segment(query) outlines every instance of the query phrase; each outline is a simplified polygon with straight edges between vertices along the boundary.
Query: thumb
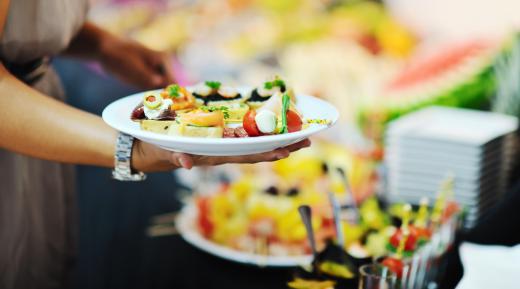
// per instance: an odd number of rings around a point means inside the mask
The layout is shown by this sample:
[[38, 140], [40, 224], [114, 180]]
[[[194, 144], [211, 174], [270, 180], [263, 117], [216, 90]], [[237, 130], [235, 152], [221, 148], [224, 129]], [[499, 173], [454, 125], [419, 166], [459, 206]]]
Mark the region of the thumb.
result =
[[191, 169], [193, 166], [193, 160], [190, 155], [183, 153], [175, 152], [171, 154], [171, 162], [176, 165], [186, 169]]

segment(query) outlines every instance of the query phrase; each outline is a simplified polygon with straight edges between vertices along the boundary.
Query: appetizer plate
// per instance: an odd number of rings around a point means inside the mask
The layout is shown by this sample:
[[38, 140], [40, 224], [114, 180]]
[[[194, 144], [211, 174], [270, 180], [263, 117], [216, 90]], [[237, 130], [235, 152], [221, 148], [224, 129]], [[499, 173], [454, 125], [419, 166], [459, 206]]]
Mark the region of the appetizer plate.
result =
[[[117, 130], [131, 135], [141, 140], [158, 146], [166, 150], [189, 153], [198, 155], [219, 156], [227, 156], [246, 155], [265, 152], [269, 151], [295, 143], [311, 136], [326, 129], [335, 124], [339, 116], [337, 109], [327, 102], [312, 96], [304, 95], [297, 95], [296, 107], [303, 116], [304, 119], [326, 119], [331, 121], [328, 125], [318, 124], [312, 124], [300, 131], [291, 133], [256, 137], [240, 138], [201, 138], [178, 136], [164, 135], [147, 131], [141, 130], [139, 123], [131, 120], [130, 115], [132, 111], [142, 99], [145, 92], [142, 92], [122, 98], [112, 103], [105, 108], [102, 114], [103, 120], [110, 126]], [[242, 93], [247, 93], [248, 88], [242, 88], [238, 90]]]
[[230, 261], [262, 267], [293, 267], [309, 265], [312, 261], [312, 255], [292, 256], [273, 256], [250, 253], [240, 251], [218, 244], [207, 239], [201, 235], [197, 229], [196, 218], [197, 220], [197, 210], [194, 204], [190, 202], [183, 209], [176, 220], [176, 226], [183, 239], [195, 247], [210, 254]]

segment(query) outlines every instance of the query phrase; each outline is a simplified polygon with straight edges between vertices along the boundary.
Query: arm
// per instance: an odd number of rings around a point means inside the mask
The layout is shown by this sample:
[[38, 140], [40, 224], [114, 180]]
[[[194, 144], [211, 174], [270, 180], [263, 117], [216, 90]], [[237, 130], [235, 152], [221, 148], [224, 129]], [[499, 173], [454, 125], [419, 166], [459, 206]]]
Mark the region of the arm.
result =
[[174, 82], [174, 80], [168, 64], [168, 54], [151, 50], [133, 41], [120, 38], [98, 27], [92, 23], [86, 22], [76, 36], [71, 42], [64, 55], [89, 60], [95, 60], [99, 61], [107, 71], [113, 74], [125, 82], [133, 84], [145, 89], [163, 87]]
[[[46, 96], [27, 86], [13, 76], [0, 63], [0, 147], [18, 153], [52, 161], [108, 167], [113, 167], [114, 157], [114, 149], [117, 133], [105, 124], [100, 117], [77, 109]], [[251, 163], [276, 160], [287, 157], [289, 153], [310, 145], [308, 139], [296, 144], [265, 153], [247, 156], [225, 157], [215, 157], [197, 156], [166, 151], [144, 142], [136, 141], [133, 148], [132, 159], [132, 167], [144, 172], [172, 170], [180, 167], [189, 168], [196, 165], [216, 165], [226, 163]]]
[[44, 159], [70, 163], [95, 165], [107, 167], [113, 166], [114, 145], [116, 137], [116, 132], [104, 124], [99, 117], [74, 108], [44, 95], [22, 83], [8, 72], [0, 63], [0, 147], [16, 152]]

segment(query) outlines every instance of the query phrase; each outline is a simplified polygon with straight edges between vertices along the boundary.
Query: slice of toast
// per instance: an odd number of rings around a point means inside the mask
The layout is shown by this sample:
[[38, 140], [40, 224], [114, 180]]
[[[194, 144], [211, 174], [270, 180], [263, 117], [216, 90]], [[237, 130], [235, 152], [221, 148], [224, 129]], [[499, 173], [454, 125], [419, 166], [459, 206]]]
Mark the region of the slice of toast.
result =
[[167, 133], [168, 135], [185, 136], [189, 137], [210, 138], [223, 138], [223, 131], [224, 131], [222, 127], [202, 127], [180, 124], [176, 122], [170, 126]]
[[176, 123], [175, 121], [155, 120], [141, 120], [140, 125], [142, 130], [149, 131], [162, 134], [167, 134], [169, 129], [172, 125]]

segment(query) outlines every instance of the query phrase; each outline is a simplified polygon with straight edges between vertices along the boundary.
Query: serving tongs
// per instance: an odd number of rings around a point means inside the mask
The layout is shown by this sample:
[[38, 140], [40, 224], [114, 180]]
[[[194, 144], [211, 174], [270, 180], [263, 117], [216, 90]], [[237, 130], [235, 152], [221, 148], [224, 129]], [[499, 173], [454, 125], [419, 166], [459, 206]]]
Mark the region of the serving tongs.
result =
[[350, 185], [350, 183], [347, 172], [341, 167], [336, 167], [336, 170], [340, 176], [346, 191], [344, 203], [340, 208], [342, 212], [345, 209], [351, 209], [350, 213], [348, 216], [350, 222], [358, 224], [360, 217], [359, 209], [357, 203]]

